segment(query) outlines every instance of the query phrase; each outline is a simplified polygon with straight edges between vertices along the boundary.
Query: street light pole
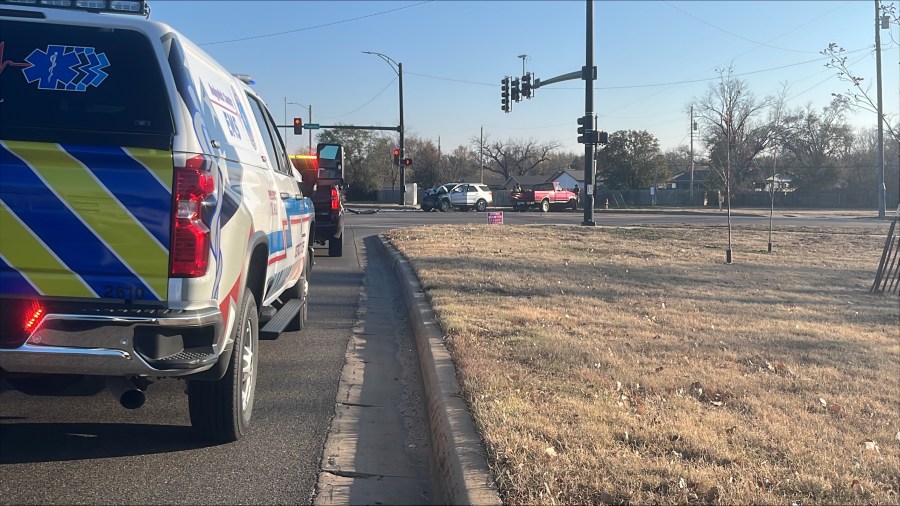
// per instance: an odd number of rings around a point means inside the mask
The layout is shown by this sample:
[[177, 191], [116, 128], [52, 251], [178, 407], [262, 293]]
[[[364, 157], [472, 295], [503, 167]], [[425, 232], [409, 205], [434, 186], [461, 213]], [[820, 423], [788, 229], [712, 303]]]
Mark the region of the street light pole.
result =
[[395, 61], [386, 55], [377, 52], [363, 51], [364, 54], [372, 54], [380, 57], [397, 73], [399, 81], [399, 145], [400, 155], [399, 159], [400, 191], [401, 189], [400, 204], [406, 205], [405, 196], [405, 168], [403, 162], [405, 157], [404, 136], [403, 92], [403, 81], [402, 64]]

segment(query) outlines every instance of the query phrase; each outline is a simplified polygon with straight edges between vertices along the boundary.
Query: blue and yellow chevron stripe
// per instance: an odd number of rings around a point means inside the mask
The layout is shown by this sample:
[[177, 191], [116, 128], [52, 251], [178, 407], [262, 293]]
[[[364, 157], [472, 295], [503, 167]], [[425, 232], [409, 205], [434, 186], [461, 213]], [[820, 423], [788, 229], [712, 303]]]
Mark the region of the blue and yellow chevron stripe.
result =
[[0, 146], [0, 295], [32, 295], [160, 300], [166, 297], [172, 204], [171, 190], [173, 167], [171, 152], [147, 149], [98, 146], [83, 146], [11, 141], [1, 141]]

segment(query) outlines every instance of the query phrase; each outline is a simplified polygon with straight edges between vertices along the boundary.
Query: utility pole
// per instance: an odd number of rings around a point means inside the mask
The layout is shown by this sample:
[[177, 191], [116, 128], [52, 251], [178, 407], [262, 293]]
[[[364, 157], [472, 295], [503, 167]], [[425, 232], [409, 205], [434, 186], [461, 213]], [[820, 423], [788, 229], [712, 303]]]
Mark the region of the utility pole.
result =
[[690, 110], [690, 131], [689, 129], [690, 137], [690, 193], [689, 195], [692, 206], [694, 202], [694, 154], [693, 145], [694, 137], [695, 125], [693, 117], [693, 105], [691, 105]]
[[881, 15], [880, 0], [875, 0], [875, 38], [876, 60], [877, 86], [877, 138], [878, 164], [877, 171], [879, 178], [878, 185], [876, 189], [878, 200], [878, 218], [885, 218], [886, 214], [886, 202], [884, 146], [884, 140], [882, 88], [881, 61], [881, 39], [880, 35], [881, 23]]
[[480, 131], [480, 154], [481, 176], [481, 184], [485, 183], [484, 182], [484, 143], [483, 126], [481, 126]]

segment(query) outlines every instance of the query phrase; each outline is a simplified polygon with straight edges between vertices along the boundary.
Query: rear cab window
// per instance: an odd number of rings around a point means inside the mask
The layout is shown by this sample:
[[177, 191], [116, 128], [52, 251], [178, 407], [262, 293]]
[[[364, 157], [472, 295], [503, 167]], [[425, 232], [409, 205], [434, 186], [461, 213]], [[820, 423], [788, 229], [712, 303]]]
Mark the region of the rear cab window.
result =
[[0, 78], [0, 139], [53, 143], [127, 146], [170, 150], [174, 127], [166, 85], [152, 43], [146, 35], [131, 29], [67, 25], [6, 19], [0, 20], [3, 48]]

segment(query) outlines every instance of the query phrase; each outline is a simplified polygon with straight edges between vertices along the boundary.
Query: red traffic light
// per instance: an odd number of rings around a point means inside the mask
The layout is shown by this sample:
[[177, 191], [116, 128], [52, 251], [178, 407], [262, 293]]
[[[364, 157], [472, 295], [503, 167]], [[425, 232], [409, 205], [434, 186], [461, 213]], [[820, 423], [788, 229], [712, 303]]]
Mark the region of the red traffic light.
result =
[[409, 166], [413, 165], [412, 164], [412, 159], [410, 158], [405, 158], [403, 161], [404, 165]]
[[400, 153], [400, 150], [398, 149], [394, 149], [393, 152], [393, 156], [398, 157], [399, 157]]
[[303, 133], [303, 123], [301, 118], [295, 118], [294, 117], [293, 122], [294, 133], [298, 135]]

